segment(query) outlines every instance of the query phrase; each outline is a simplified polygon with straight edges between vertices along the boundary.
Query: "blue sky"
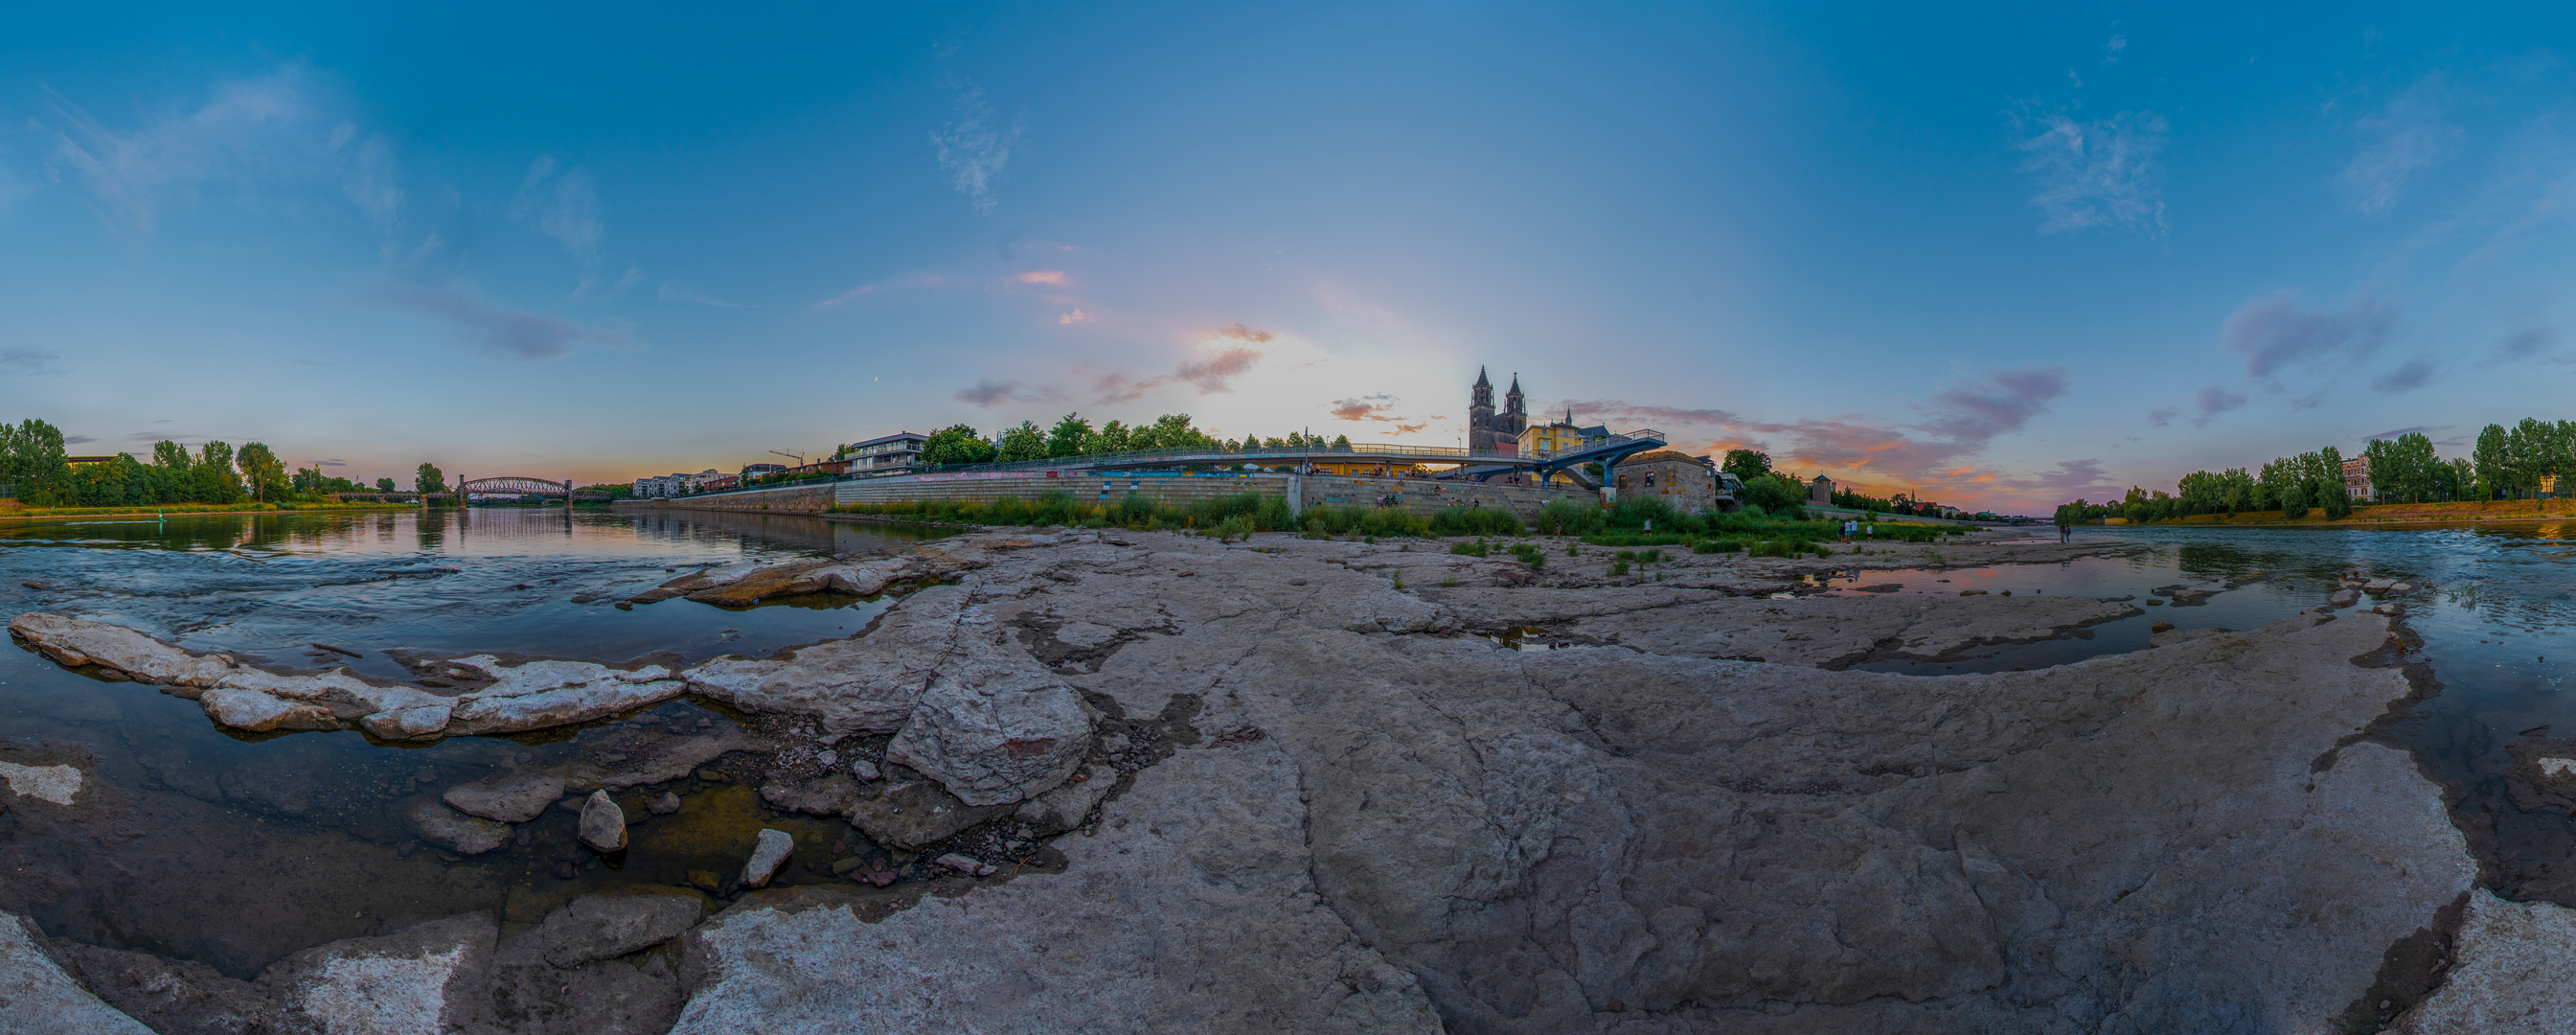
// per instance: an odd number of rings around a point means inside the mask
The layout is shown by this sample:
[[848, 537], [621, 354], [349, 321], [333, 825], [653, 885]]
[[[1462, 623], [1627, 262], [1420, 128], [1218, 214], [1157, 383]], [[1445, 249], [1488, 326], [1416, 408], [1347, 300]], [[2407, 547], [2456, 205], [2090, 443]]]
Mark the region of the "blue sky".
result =
[[2566, 415], [2576, 250], [2576, 39], [2566, 21], [2523, 7], [2021, 5], [1963, 14], [1920, 6], [1451, 4], [778, 7], [764, 11], [449, 5], [433, 19], [345, 7], [19, 13], [0, 52], [0, 414], [50, 418], [94, 452], [221, 437], [368, 480], [432, 460], [450, 472], [611, 479], [739, 464], [895, 431], [1185, 413], [1231, 436], [1309, 429], [1369, 441], [1456, 443], [1476, 367], [1521, 377], [1537, 408], [1666, 433], [1692, 449], [1754, 443], [1798, 471], [2015, 511], [2413, 428], [2459, 452], [2482, 423]]

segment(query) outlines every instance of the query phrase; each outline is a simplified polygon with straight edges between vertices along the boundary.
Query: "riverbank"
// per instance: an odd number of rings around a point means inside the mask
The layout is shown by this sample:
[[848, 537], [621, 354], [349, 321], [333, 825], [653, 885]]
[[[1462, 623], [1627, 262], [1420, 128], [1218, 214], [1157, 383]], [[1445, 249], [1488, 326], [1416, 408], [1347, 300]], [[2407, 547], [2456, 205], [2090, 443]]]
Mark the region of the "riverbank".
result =
[[0, 509], [0, 520], [44, 521], [78, 517], [131, 516], [149, 517], [218, 514], [246, 514], [375, 511], [411, 511], [421, 509], [414, 504], [339, 503], [204, 505], [193, 504], [144, 507], [72, 508], [20, 508]]
[[2418, 528], [2453, 526], [2470, 527], [2567, 521], [2566, 500], [2506, 500], [2419, 504], [2380, 504], [2357, 508], [2345, 519], [2329, 520], [2316, 510], [2308, 517], [2290, 521], [2281, 510], [2224, 514], [2207, 514], [2167, 520], [2136, 521], [2109, 519], [2088, 523], [2113, 527], [2345, 528]]
[[[757, 738], [674, 768], [662, 752], [708, 748], [666, 721], [585, 714], [589, 767], [516, 771], [565, 782], [533, 803], [566, 824], [581, 780], [606, 791], [635, 837], [622, 865], [651, 865], [668, 792], [683, 819], [708, 795], [740, 793], [853, 833], [796, 837], [787, 869], [814, 877], [782, 891], [731, 871], [645, 896], [526, 897], [499, 914], [425, 918], [300, 952], [257, 975], [205, 974], [140, 953], [54, 943], [69, 969], [0, 941], [0, 960], [159, 1026], [214, 1005], [286, 1026], [319, 1022], [390, 973], [422, 1029], [833, 1032], [894, 1025], [1009, 1031], [2101, 1030], [2375, 1027], [2433, 990], [2477, 867], [2436, 786], [2371, 731], [2418, 692], [2402, 667], [2404, 595], [2366, 610], [2357, 591], [2269, 624], [2038, 670], [1928, 678], [1846, 670], [1856, 656], [1945, 657], [1976, 643], [2068, 636], [2141, 609], [2078, 595], [1820, 593], [1823, 573], [2055, 563], [2136, 552], [2134, 542], [1977, 537], [1934, 545], [1862, 544], [1820, 559], [1681, 554], [1611, 575], [1617, 551], [1546, 538], [1546, 564], [1428, 544], [1046, 531], [982, 534], [860, 557], [682, 574], [669, 595], [795, 593], [808, 582], [887, 594], [892, 604], [866, 632], [772, 655], [614, 674], [524, 658], [428, 659], [415, 693], [516, 711], [666, 680], [751, 718]], [[8, 749], [4, 803], [21, 823], [94, 826], [103, 852], [151, 796], [102, 784], [80, 754], [37, 746]], [[247, 676], [237, 664], [211, 676], [338, 723], [366, 692]], [[34, 873], [0, 907], [27, 912], [56, 863], [9, 855]], [[203, 880], [230, 887], [232, 861], [207, 858]], [[716, 849], [751, 859], [747, 828]]]

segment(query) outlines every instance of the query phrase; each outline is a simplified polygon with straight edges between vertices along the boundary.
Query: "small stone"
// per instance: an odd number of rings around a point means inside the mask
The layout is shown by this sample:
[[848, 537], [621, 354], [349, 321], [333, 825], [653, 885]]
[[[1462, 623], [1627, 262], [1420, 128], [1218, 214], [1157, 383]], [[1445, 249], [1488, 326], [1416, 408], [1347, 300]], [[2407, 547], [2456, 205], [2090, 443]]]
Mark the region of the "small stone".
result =
[[651, 813], [658, 815], [667, 815], [675, 813], [680, 810], [681, 804], [679, 799], [675, 792], [667, 792], [647, 806]]
[[855, 856], [835, 860], [830, 867], [830, 871], [835, 875], [845, 875], [862, 865], [863, 860]]
[[420, 782], [431, 782], [437, 779], [437, 772], [434, 768], [426, 766], [415, 767], [411, 774], [413, 779]]
[[882, 778], [882, 773], [877, 765], [865, 759], [860, 759], [852, 762], [852, 771], [859, 780], [867, 782], [872, 782]]
[[774, 829], [764, 828], [759, 831], [757, 843], [744, 869], [741, 882], [745, 887], [757, 888], [766, 886], [787, 861], [793, 849], [793, 839], [789, 834]]
[[989, 876], [996, 872], [996, 867], [959, 853], [949, 853], [938, 857], [935, 861], [940, 865], [967, 875], [980, 877]]
[[2355, 603], [2359, 598], [2359, 591], [2348, 588], [2339, 591], [2330, 597], [2330, 605], [2339, 608], [2349, 606]]
[[815, 758], [817, 763], [826, 767], [836, 765], [838, 761], [838, 755], [836, 751], [829, 749], [817, 752]]
[[698, 779], [709, 782], [726, 782], [727, 778], [720, 772], [710, 769], [700, 769], [695, 773]]
[[2175, 627], [2172, 623], [2160, 620], [2151, 624], [2151, 633], [2161, 633], [2170, 631]]
[[2013, 590], [2006, 590], [2000, 591], [1999, 595], [2005, 597], [2013, 596]]
[[721, 877], [715, 872], [703, 870], [688, 870], [686, 876], [686, 883], [690, 886], [710, 891], [717, 890], [721, 883]]
[[628, 842], [623, 811], [604, 789], [592, 793], [582, 807], [579, 825], [579, 835], [584, 844], [602, 853], [616, 852], [625, 848]]

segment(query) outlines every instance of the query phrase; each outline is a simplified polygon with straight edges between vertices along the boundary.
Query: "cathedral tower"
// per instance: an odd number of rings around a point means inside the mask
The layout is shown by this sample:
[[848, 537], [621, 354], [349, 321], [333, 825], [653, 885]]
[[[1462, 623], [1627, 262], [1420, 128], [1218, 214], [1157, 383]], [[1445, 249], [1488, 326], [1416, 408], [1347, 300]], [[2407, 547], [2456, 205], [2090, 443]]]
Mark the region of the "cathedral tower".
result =
[[1480, 367], [1479, 377], [1472, 387], [1467, 446], [1471, 451], [1485, 452], [1494, 451], [1496, 420], [1492, 386], [1484, 369]]
[[1520, 436], [1529, 425], [1524, 396], [1515, 373], [1509, 390], [1505, 398], [1506, 404], [1502, 413], [1497, 416], [1494, 430], [1498, 449], [1508, 454], [1515, 453]]

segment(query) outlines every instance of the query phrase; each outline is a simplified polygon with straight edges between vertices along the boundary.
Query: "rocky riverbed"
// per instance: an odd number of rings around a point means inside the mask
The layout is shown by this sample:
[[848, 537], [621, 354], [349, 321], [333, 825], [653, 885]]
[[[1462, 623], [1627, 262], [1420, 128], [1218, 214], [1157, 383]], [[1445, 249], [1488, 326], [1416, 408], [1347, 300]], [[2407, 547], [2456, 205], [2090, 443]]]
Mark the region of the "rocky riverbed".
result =
[[[727, 872], [525, 909], [460, 915], [302, 949], [251, 975], [82, 943], [0, 916], [0, 1017], [27, 1031], [843, 1032], [905, 1026], [981, 1031], [1938, 1032], [2541, 1030], [2571, 1007], [2540, 974], [2566, 960], [2568, 910], [2473, 892], [2478, 867], [2437, 786], [2373, 728], [2430, 683], [2402, 665], [2404, 588], [2367, 585], [2260, 628], [2159, 638], [2156, 648], [2039, 670], [1927, 678], [1850, 667], [2071, 635], [2140, 613], [2143, 599], [1819, 591], [1818, 572], [2051, 562], [2130, 546], [1987, 540], [1789, 560], [1684, 554], [1613, 577], [1598, 547], [1540, 566], [1403, 544], [1069, 532], [972, 536], [863, 557], [690, 573], [629, 603], [713, 593], [732, 604], [823, 588], [904, 595], [858, 635], [770, 655], [674, 665], [481, 655], [413, 658], [411, 682], [182, 650], [127, 629], [37, 612], [12, 623], [22, 643], [100, 678], [156, 683], [248, 737], [354, 728], [390, 745], [618, 722], [613, 750], [424, 794], [413, 822], [452, 859], [572, 811], [609, 860], [635, 866], [682, 790], [728, 786], [843, 833], [829, 849], [792, 831], [738, 837]], [[9, 822], [82, 832], [89, 851], [174, 850], [77, 749], [0, 743], [0, 801]], [[621, 719], [678, 696], [746, 714], [748, 728], [673, 728]], [[796, 854], [830, 856], [834, 883], [762, 888]], [[2532, 793], [2576, 793], [2576, 766], [2534, 756]], [[2214, 584], [2168, 587], [2171, 606], [2228, 590]]]

